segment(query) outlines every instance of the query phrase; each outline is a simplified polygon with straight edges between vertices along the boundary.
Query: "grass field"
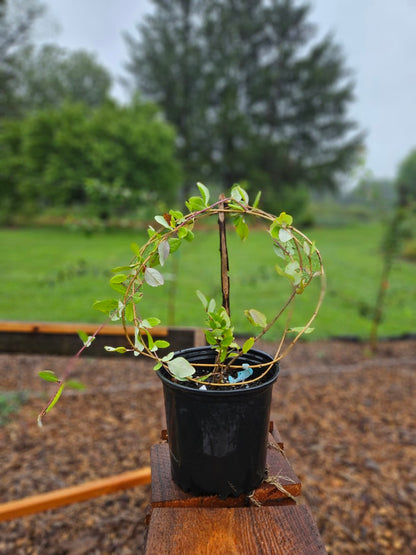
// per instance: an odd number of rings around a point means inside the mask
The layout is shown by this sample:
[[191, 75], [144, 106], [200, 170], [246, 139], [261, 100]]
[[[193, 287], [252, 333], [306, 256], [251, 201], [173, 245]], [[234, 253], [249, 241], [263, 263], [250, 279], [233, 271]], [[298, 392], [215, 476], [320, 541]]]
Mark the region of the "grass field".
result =
[[[132, 256], [130, 245], [133, 241], [140, 243], [143, 233], [139, 231], [121, 231], [103, 232], [90, 236], [60, 228], [36, 229], [0, 229], [0, 251], [2, 266], [0, 277], [0, 320], [95, 322], [103, 321], [104, 316], [91, 307], [94, 300], [114, 297], [113, 292], [107, 284], [112, 267], [126, 263]], [[311, 338], [352, 335], [365, 338], [369, 335], [371, 312], [377, 292], [381, 263], [379, 247], [382, 232], [381, 223], [332, 228], [313, 229], [308, 234], [317, 244], [323, 254], [328, 281], [327, 294]], [[162, 271], [167, 278], [165, 286], [151, 291], [153, 300], [143, 305], [144, 316], [157, 315], [164, 324], [187, 325], [202, 325], [203, 311], [194, 291], [198, 288], [208, 296], [220, 298], [218, 250], [218, 238], [216, 232], [199, 233], [194, 243], [184, 245]], [[237, 331], [246, 332], [250, 327], [243, 314], [233, 310], [233, 306], [258, 309], [271, 316], [283, 293], [285, 283], [277, 277], [274, 267], [277, 260], [270, 247], [270, 241], [262, 231], [252, 231], [245, 245], [233, 234], [229, 234], [231, 282], [231, 308]], [[385, 317], [380, 329], [380, 336], [393, 336], [416, 332], [416, 304], [415, 265], [397, 260], [392, 274], [386, 302]], [[311, 295], [298, 296], [292, 325], [301, 325], [311, 311], [316, 297], [316, 291]]]

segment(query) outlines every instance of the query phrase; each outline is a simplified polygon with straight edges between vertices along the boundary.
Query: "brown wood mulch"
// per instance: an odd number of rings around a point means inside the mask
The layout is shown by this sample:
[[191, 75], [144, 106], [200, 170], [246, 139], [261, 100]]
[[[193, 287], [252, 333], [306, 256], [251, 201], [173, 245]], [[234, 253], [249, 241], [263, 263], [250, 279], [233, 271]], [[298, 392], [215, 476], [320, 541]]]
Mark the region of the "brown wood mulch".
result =
[[[310, 506], [328, 551], [333, 554], [415, 554], [416, 479], [415, 386], [416, 340], [383, 341], [377, 354], [370, 356], [364, 344], [345, 341], [302, 343], [283, 361], [280, 375], [274, 389], [272, 416], [284, 441], [286, 453], [304, 488], [300, 502]], [[0, 503], [149, 465], [149, 447], [159, 440], [163, 405], [161, 387], [155, 374], [141, 362], [119, 356], [81, 360], [73, 376], [88, 385], [86, 392], [68, 392], [46, 418], [42, 429], [37, 427], [36, 418], [45, 401], [49, 385], [37, 377], [38, 370], [53, 369], [59, 374], [67, 358], [2, 354], [0, 358], [0, 392], [23, 392], [24, 403], [0, 429]], [[144, 515], [150, 499], [150, 486], [144, 486], [0, 524], [0, 554], [134, 554], [142, 552], [144, 539]]]

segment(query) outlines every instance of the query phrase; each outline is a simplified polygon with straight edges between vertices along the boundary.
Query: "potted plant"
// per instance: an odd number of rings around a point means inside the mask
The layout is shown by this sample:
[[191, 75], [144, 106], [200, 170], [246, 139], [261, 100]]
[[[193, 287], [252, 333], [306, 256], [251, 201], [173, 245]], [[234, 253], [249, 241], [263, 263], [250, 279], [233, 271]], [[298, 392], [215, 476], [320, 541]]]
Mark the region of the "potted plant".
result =
[[[172, 473], [173, 480], [184, 490], [197, 494], [217, 494], [223, 497], [234, 496], [253, 491], [265, 477], [266, 450], [272, 388], [279, 371], [279, 363], [303, 334], [312, 332], [311, 324], [317, 314], [324, 295], [325, 277], [321, 256], [313, 241], [292, 225], [292, 217], [283, 211], [278, 217], [259, 209], [259, 194], [251, 205], [247, 193], [239, 184], [233, 187], [229, 196], [210, 202], [209, 189], [198, 183], [199, 194], [186, 201], [187, 213], [174, 210], [155, 216], [156, 226], [149, 226], [147, 239], [142, 246], [133, 245], [134, 257], [126, 266], [115, 268], [110, 284], [119, 294], [118, 298], [95, 302], [95, 307], [104, 312], [114, 321], [120, 320], [125, 328], [128, 346], [105, 347], [109, 351], [124, 353], [129, 352], [155, 360], [154, 368], [163, 384]], [[212, 217], [218, 218], [220, 245], [222, 304], [197, 290], [195, 300], [200, 303], [205, 320], [205, 334], [207, 346], [171, 352], [167, 341], [154, 338], [151, 331], [161, 323], [157, 317], [141, 313], [141, 301], [154, 288], [164, 285], [163, 267], [168, 258], [174, 255], [184, 241], [194, 241], [201, 220]], [[285, 278], [289, 284], [288, 295], [269, 320], [255, 307], [245, 307], [244, 313], [255, 332], [242, 343], [236, 340], [230, 307], [230, 292], [227, 239], [227, 222], [231, 223], [242, 241], [248, 237], [250, 220], [263, 225], [272, 256], [275, 260], [276, 279]], [[289, 328], [292, 302], [317, 278], [320, 286], [315, 308], [302, 326]], [[281, 318], [286, 320], [275, 356], [271, 356], [255, 348], [256, 344]], [[54, 405], [66, 383], [50, 373], [43, 373], [43, 378], [58, 382], [59, 388], [41, 416]], [[91, 343], [92, 338], [84, 338], [84, 349]], [[127, 329], [134, 326], [134, 335], [130, 336]]]

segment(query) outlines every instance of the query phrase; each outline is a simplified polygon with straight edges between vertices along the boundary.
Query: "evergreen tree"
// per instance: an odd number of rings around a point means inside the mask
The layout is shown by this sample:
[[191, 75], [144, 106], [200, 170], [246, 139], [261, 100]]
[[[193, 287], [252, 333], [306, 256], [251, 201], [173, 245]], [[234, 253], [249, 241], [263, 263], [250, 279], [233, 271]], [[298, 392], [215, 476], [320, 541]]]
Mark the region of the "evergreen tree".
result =
[[37, 20], [41, 17], [45, 10], [45, 6], [38, 0], [0, 0], [0, 116], [7, 115], [14, 115], [19, 109], [18, 103], [15, 97], [16, 79], [16, 58], [21, 48], [31, 43], [33, 28]]
[[36, 109], [61, 106], [65, 101], [80, 102], [92, 107], [101, 105], [108, 99], [112, 80], [108, 70], [96, 61], [95, 56], [84, 50], [70, 51], [55, 44], [49, 44], [36, 48], [29, 46], [21, 50], [16, 57], [15, 66], [15, 94], [21, 113]]
[[256, 189], [263, 189], [269, 206], [290, 193], [298, 205], [309, 188], [336, 189], [339, 176], [351, 169], [361, 146], [362, 136], [355, 131], [357, 125], [348, 118], [348, 108], [353, 98], [353, 84], [345, 67], [343, 55], [331, 37], [314, 40], [316, 29], [308, 22], [309, 7], [293, 0], [154, 0], [155, 10], [138, 29], [139, 38], [128, 35], [129, 61], [127, 67], [135, 86], [161, 104], [168, 120], [176, 126], [181, 141], [179, 152], [190, 182], [197, 178], [228, 186], [235, 181], [246, 180]]

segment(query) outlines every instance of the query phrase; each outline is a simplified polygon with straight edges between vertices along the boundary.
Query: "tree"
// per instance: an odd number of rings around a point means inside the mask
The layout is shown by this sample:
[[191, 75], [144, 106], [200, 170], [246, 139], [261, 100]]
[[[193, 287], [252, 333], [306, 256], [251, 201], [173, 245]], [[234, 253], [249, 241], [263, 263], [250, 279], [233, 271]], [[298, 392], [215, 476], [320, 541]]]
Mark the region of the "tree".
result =
[[179, 1], [154, 0], [158, 13], [148, 16], [144, 25], [137, 26], [142, 39], [138, 41], [130, 34], [126, 32], [125, 36], [131, 59], [127, 66], [133, 81], [133, 87], [162, 106], [167, 120], [174, 125], [178, 133], [178, 149], [188, 186], [197, 179], [201, 180], [205, 175], [203, 164], [207, 157], [202, 154], [204, 150], [203, 133], [201, 126], [204, 116], [204, 105], [201, 101], [204, 94], [203, 80], [198, 77], [203, 60], [199, 34], [199, 26], [194, 25], [204, 4], [199, 0]]
[[[161, 119], [159, 111], [155, 105], [137, 100], [130, 106], [120, 106], [110, 100], [94, 110], [84, 104], [66, 103], [58, 108], [49, 108], [29, 113], [22, 119], [3, 120], [0, 130], [0, 194], [9, 207], [18, 210], [24, 209], [38, 212], [53, 206], [68, 207], [86, 205], [91, 198], [91, 179], [103, 189], [119, 192], [131, 191], [131, 195], [123, 206], [118, 201], [106, 207], [112, 216], [120, 208], [134, 210], [139, 200], [147, 196], [154, 202], [161, 199], [167, 202], [174, 200], [180, 181], [180, 168], [174, 156], [175, 135], [173, 129]], [[99, 203], [93, 207], [100, 212]]]
[[400, 205], [405, 206], [409, 205], [411, 202], [416, 203], [416, 148], [410, 152], [400, 164], [396, 178], [396, 186]]
[[22, 112], [32, 109], [39, 109], [61, 105], [64, 101], [81, 102], [89, 106], [97, 106], [103, 103], [109, 96], [112, 79], [108, 71], [96, 61], [95, 56], [83, 50], [70, 51], [56, 45], [48, 44], [37, 48], [29, 47], [23, 48], [16, 57], [15, 69], [16, 75], [15, 79], [16, 97]]
[[45, 10], [45, 6], [38, 0], [2, 0], [0, 3], [0, 116], [14, 114], [17, 109], [16, 101], [14, 96], [15, 82], [15, 63], [17, 54], [21, 48], [31, 43], [33, 29], [36, 22], [43, 14]]
[[139, 38], [126, 34], [129, 57], [128, 69], [134, 86], [161, 104], [168, 120], [176, 126], [181, 142], [179, 152], [190, 182], [195, 179], [195, 174], [226, 186], [235, 181], [248, 180], [254, 187], [263, 189], [269, 205], [281, 200], [282, 195], [297, 189], [299, 199], [307, 188], [336, 189], [339, 177], [353, 165], [361, 147], [362, 137], [356, 130], [356, 124], [348, 118], [348, 108], [353, 98], [353, 84], [345, 67], [342, 53], [330, 36], [312, 43], [315, 31], [308, 21], [309, 7], [294, 0], [154, 0], [155, 10], [138, 29]]

